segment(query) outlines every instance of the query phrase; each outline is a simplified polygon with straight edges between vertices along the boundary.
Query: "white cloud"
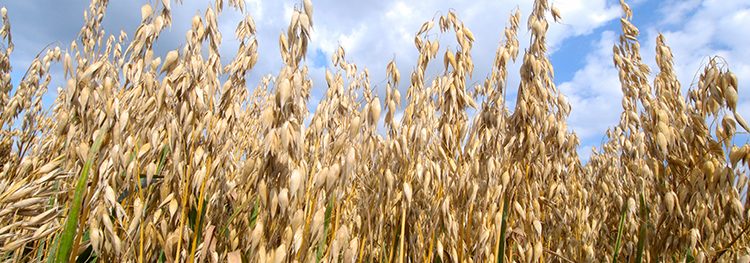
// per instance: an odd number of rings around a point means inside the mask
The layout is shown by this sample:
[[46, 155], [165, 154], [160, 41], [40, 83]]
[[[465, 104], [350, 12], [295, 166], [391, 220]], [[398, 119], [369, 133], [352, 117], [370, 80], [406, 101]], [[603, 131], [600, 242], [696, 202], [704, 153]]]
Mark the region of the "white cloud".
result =
[[[737, 0], [733, 1], [706, 0], [701, 1], [668, 0], [660, 4], [661, 20], [648, 25], [640, 25], [642, 32], [646, 32], [641, 39], [642, 43], [642, 55], [654, 75], [658, 70], [655, 61], [655, 39], [659, 32], [665, 35], [667, 44], [672, 48], [674, 59], [674, 67], [684, 91], [688, 88], [696, 75], [710, 56], [719, 55], [726, 59], [731, 70], [738, 76], [740, 101], [739, 110], [743, 116], [750, 116], [750, 91], [747, 84], [750, 79], [750, 52], [747, 48], [750, 38], [750, 2]], [[611, 49], [615, 39], [613, 32], [604, 32], [595, 50], [587, 56], [586, 65], [577, 71], [573, 80], [560, 85], [561, 90], [570, 97], [572, 111], [569, 121], [571, 128], [578, 133], [582, 140], [582, 146], [579, 150], [583, 159], [590, 154], [591, 145], [598, 145], [607, 128], [616, 124], [621, 108], [621, 93], [617, 72], [611, 62]], [[635, 16], [649, 14], [639, 14], [636, 9]]]
[[[750, 116], [750, 90], [747, 83], [750, 83], [750, 51], [747, 47], [750, 42], [750, 15], [750, 2], [739, 0], [718, 1], [714, 0], [705, 0], [698, 3], [691, 3], [688, 8], [680, 11], [682, 20], [671, 22], [668, 15], [664, 20], [672, 23], [659, 23], [664, 24], [678, 25], [665, 30], [656, 26], [649, 27], [647, 36], [648, 42], [643, 45], [644, 49], [643, 53], [647, 61], [653, 69], [657, 70], [654, 59], [655, 39], [660, 30], [665, 37], [667, 44], [671, 47], [674, 57], [674, 67], [685, 91], [710, 57], [717, 55], [726, 60], [730, 69], [737, 75], [739, 83], [740, 111], [743, 116]], [[668, 9], [669, 5], [665, 5], [661, 12], [669, 13]]]
[[[403, 95], [409, 83], [408, 77], [415, 66], [417, 53], [413, 40], [414, 35], [423, 22], [453, 10], [477, 38], [472, 50], [473, 59], [476, 67], [469, 86], [488, 75], [509, 16], [516, 8], [521, 10], [522, 18], [519, 36], [522, 52], [529, 43], [526, 28], [526, 21], [532, 6], [532, 1], [507, 1], [485, 0], [472, 1], [446, 0], [407, 1], [403, 0], [367, 1], [347, 1], [313, 0], [315, 10], [313, 17], [314, 28], [308, 54], [316, 54], [316, 50], [321, 50], [327, 60], [340, 44], [345, 47], [348, 60], [357, 64], [360, 69], [368, 68], [373, 85], [382, 96], [384, 92], [385, 66], [394, 57], [403, 78], [400, 87]], [[64, 47], [74, 39], [82, 23], [82, 15], [87, 6], [85, 2], [65, 3], [52, 0], [39, 0], [33, 6], [23, 1], [15, 1], [7, 3], [12, 20], [14, 37], [18, 42], [13, 60], [15, 69], [27, 67], [19, 62], [27, 61], [47, 43], [59, 40]], [[286, 30], [293, 7], [301, 7], [301, 1], [273, 1], [247, 0], [246, 10], [256, 22], [259, 47], [259, 61], [249, 74], [248, 88], [254, 88], [262, 76], [277, 73], [281, 66], [278, 44], [278, 35]], [[619, 16], [619, 7], [614, 0], [556, 0], [551, 3], [561, 11], [563, 19], [562, 24], [551, 23], [548, 41], [552, 53], [567, 38], [588, 35]], [[186, 1], [182, 4], [173, 4], [174, 25], [163, 33], [156, 45], [158, 55], [180, 47], [193, 16], [204, 12], [210, 3]], [[106, 31], [114, 33], [122, 29], [132, 35], [138, 20], [139, 8], [145, 1], [112, 1], [104, 23]], [[234, 27], [242, 18], [242, 14], [227, 7], [220, 17], [219, 23], [223, 39], [221, 54], [224, 62], [228, 62], [234, 55], [238, 44], [234, 37]], [[313, 97], [320, 98], [325, 90], [324, 67], [315, 68], [312, 62], [308, 61], [311, 77], [314, 81]], [[509, 65], [508, 100], [513, 104], [518, 82], [519, 63]], [[451, 32], [439, 38], [442, 49], [457, 46]], [[440, 55], [428, 69], [427, 76], [434, 76], [440, 69], [442, 63]], [[581, 93], [580, 99], [571, 101], [575, 110], [579, 104], [596, 106], [598, 101], [586, 101]], [[587, 115], [575, 113], [571, 118], [582, 127]], [[567, 65], [555, 65], [558, 69]], [[598, 60], [598, 55], [591, 59]], [[581, 76], [582, 80], [589, 77]], [[735, 20], [743, 21], [741, 17]]]
[[571, 81], [560, 84], [559, 88], [568, 98], [571, 108], [571, 114], [568, 120], [569, 127], [577, 133], [582, 143], [579, 149], [582, 159], [587, 160], [593, 143], [598, 144], [607, 129], [617, 124], [621, 110], [620, 101], [622, 97], [622, 93], [618, 77], [618, 72], [612, 62], [612, 48], [617, 38], [617, 33], [610, 31], [604, 31], [601, 35], [593, 49], [587, 56], [585, 66], [577, 71]]
[[[361, 68], [368, 67], [373, 86], [382, 96], [384, 92], [385, 67], [391, 58], [395, 58], [397, 65], [403, 76], [408, 76], [414, 68], [418, 54], [413, 42], [414, 35], [423, 22], [445, 13], [449, 10], [454, 10], [467, 27], [473, 31], [476, 38], [472, 51], [475, 67], [473, 77], [468, 83], [470, 87], [488, 75], [509, 16], [517, 7], [522, 11], [522, 18], [519, 36], [522, 51], [529, 44], [526, 29], [526, 19], [531, 9], [531, 1], [520, 1], [516, 3], [488, 0], [469, 2], [432, 0], [412, 2], [393, 0], [368, 5], [363, 7], [350, 7], [343, 13], [333, 13], [342, 9], [341, 4], [324, 1], [314, 1], [315, 9], [314, 19], [315, 26], [310, 49], [321, 49], [328, 57], [340, 44], [345, 48], [347, 60], [355, 63]], [[554, 3], [561, 11], [563, 18], [563, 24], [551, 24], [548, 41], [552, 53], [561, 42], [570, 37], [587, 35], [618, 16], [620, 7], [610, 1], [600, 0], [589, 1], [583, 0], [561, 0]], [[509, 65], [508, 100], [513, 104], [518, 82], [519, 63]], [[448, 32], [439, 37], [441, 49], [457, 47], [452, 33]], [[437, 75], [441, 70], [441, 56], [431, 62], [426, 73], [427, 77]], [[406, 77], [400, 82], [400, 88], [405, 95], [409, 83]], [[315, 92], [324, 93], [325, 83], [316, 83]], [[311, 72], [313, 79], [323, 79], [323, 71]]]
[[[339, 44], [346, 46], [348, 59], [360, 66], [369, 68], [373, 79], [383, 79], [385, 65], [392, 56], [396, 55], [397, 64], [405, 76], [413, 68], [416, 60], [416, 50], [413, 43], [413, 36], [422, 22], [454, 9], [458, 15], [475, 34], [477, 41], [474, 47], [476, 69], [475, 76], [482, 77], [488, 73], [493, 58], [482, 54], [493, 54], [497, 47], [509, 14], [516, 8], [520, 8], [525, 19], [531, 10], [531, 1], [512, 2], [488, 0], [468, 2], [453, 0], [402, 1], [398, 0], [350, 2], [315, 0], [314, 29], [311, 50], [320, 49], [329, 57]], [[64, 46], [74, 39], [82, 23], [82, 14], [86, 7], [85, 1], [74, 4], [57, 2], [52, 0], [40, 0], [34, 6], [22, 1], [8, 3], [14, 29], [14, 36], [19, 42], [15, 61], [26, 61], [48, 43], [58, 40]], [[287, 27], [292, 8], [301, 6], [300, 1], [272, 1], [246, 0], [247, 11], [255, 19], [258, 29], [260, 60], [250, 78], [256, 81], [263, 75], [278, 71], [280, 63], [277, 41], [278, 35]], [[551, 47], [568, 37], [587, 34], [616, 16], [616, 9], [606, 0], [559, 0], [554, 2], [561, 10], [565, 24], [552, 26], [550, 33]], [[174, 25], [161, 36], [156, 48], [165, 51], [179, 47], [193, 15], [200, 14], [210, 5], [204, 2], [187, 2], [173, 5]], [[145, 1], [113, 1], [110, 5], [104, 24], [108, 32], [115, 33], [122, 29], [132, 35], [138, 20], [138, 10]], [[232, 31], [243, 15], [227, 7], [219, 20], [226, 47], [221, 48], [224, 61], [230, 59], [237, 44]], [[443, 41], [442, 46], [456, 46], [449, 37]], [[521, 40], [525, 39], [525, 21], [522, 21]], [[56, 11], [67, 10], [62, 17]], [[524, 46], [528, 41], [520, 41]]]
[[662, 3], [662, 7], [660, 8], [660, 12], [662, 15], [662, 19], [661, 23], [665, 25], [676, 24], [684, 20], [688, 14], [690, 12], [696, 8], [701, 4], [702, 0], [667, 0]]
[[619, 17], [621, 12], [619, 4], [613, 1], [591, 1], [569, 0], [554, 1], [554, 6], [559, 9], [563, 20], [560, 24], [553, 23], [548, 37], [553, 49], [567, 37], [583, 35], [587, 35], [591, 33], [596, 29], [608, 22]]

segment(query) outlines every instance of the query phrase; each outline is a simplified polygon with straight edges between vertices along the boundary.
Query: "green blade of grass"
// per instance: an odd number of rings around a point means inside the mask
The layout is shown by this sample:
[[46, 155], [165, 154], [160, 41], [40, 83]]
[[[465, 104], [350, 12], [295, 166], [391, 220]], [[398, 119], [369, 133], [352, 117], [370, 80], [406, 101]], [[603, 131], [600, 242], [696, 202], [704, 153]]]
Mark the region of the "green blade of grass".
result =
[[333, 198], [331, 198], [327, 207], [326, 208], [325, 214], [324, 227], [323, 240], [320, 241], [317, 249], [316, 258], [316, 263], [320, 262], [321, 258], [322, 259], [329, 230], [329, 226], [331, 221], [331, 216], [333, 208]]
[[693, 255], [692, 256], [692, 252], [689, 247], [688, 249], [686, 249], [685, 259], [685, 263], [694, 263], [695, 261], [695, 259]]
[[643, 194], [641, 194], [640, 199], [641, 221], [642, 221], [639, 227], [639, 234], [636, 255], [635, 262], [639, 263], [642, 262], [642, 259], [645, 246], [645, 241], [648, 224], [649, 216], [649, 210], [646, 204], [645, 199]]
[[159, 163], [157, 167], [156, 175], [161, 175], [162, 170], [166, 161], [167, 155], [167, 154], [171, 152], [169, 146], [170, 145], [165, 145], [162, 149], [161, 157]]
[[621, 240], [623, 232], [624, 226], [624, 222], [626, 214], [627, 208], [628, 210], [627, 204], [626, 202], [622, 209], [620, 222], [619, 223], [617, 236], [614, 250], [613, 254], [613, 258], [612, 262], [615, 263], [617, 262], [618, 257], [621, 244]]
[[[234, 210], [233, 212], [228, 219], [223, 227], [219, 236], [224, 236], [229, 239], [228, 229], [230, 224], [236, 216], [248, 206], [249, 202], [246, 201], [246, 203], [241, 205], [238, 209]], [[257, 196], [252, 209], [250, 216], [250, 228], [254, 227], [257, 216], [259, 203], [259, 199]]]
[[501, 229], [499, 245], [497, 258], [497, 262], [502, 263], [504, 262], [505, 240], [506, 232], [506, 225], [508, 214], [508, 209], [509, 202], [508, 198], [504, 197], [503, 200], [503, 207], [501, 221]]
[[56, 255], [59, 245], [60, 241], [60, 237], [59, 234], [56, 234], [53, 239], [52, 241], [52, 245], [50, 248], [51, 251], [50, 252], [46, 261], [48, 263], [53, 263], [55, 259]]
[[257, 221], [259, 210], [260, 203], [260, 199], [259, 196], [256, 200], [255, 204], [250, 216], [250, 220], [249, 225], [250, 223], [250, 228], [253, 228], [255, 225]]
[[60, 263], [69, 261], [79, 221], [79, 216], [81, 211], [84, 193], [85, 193], [90, 169], [93, 165], [94, 160], [103, 140], [106, 130], [102, 130], [98, 137], [94, 143], [88, 154], [88, 158], [82, 170], [77, 182], [74, 195], [66, 222], [60, 239], [59, 248], [58, 247], [55, 261]]

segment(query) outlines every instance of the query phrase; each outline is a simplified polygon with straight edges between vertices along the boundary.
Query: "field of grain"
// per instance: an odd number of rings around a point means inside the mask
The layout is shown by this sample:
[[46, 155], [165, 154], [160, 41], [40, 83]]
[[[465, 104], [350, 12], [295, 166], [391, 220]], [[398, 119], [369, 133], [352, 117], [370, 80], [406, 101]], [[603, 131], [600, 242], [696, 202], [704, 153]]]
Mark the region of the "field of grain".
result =
[[[455, 12], [447, 11], [424, 23], [413, 39], [419, 54], [415, 68], [403, 76], [394, 61], [387, 65], [385, 93], [372, 87], [366, 71], [347, 59], [343, 47], [334, 54], [324, 82], [314, 84], [326, 94], [312, 113], [307, 109], [313, 85], [305, 60], [315, 15], [310, 0], [298, 4], [287, 29], [278, 38], [284, 68], [259, 83], [247, 83], [246, 76], [260, 57], [279, 54], [259, 54], [254, 19], [248, 16], [237, 24], [235, 33], [241, 44], [230, 64], [220, 63], [217, 21], [224, 8], [244, 9], [244, 0], [218, 0], [205, 13], [195, 16], [181, 46], [163, 56], [154, 56], [154, 42], [172, 22], [170, 0], [142, 5], [140, 25], [134, 33], [111, 34], [102, 29], [107, 0], [92, 0], [77, 40], [68, 46], [44, 49], [25, 71], [19, 85], [11, 85], [10, 55], [14, 48], [9, 20], [12, 10], [2, 9], [0, 56], [0, 262], [19, 262], [385, 262], [750, 262], [750, 203], [747, 197], [750, 145], [734, 145], [735, 134], [750, 130], [746, 121], [737, 113], [738, 81], [722, 57], [712, 57], [684, 97], [675, 73], [668, 38], [656, 38], [656, 69], [648, 68], [640, 55], [639, 30], [631, 23], [632, 11], [623, 0], [620, 41], [613, 48], [623, 96], [620, 123], [608, 130], [606, 142], [583, 164], [576, 150], [580, 141], [566, 123], [572, 107], [555, 85], [546, 39], [549, 24], [564, 18], [547, 0], [536, 0], [532, 9], [511, 13], [493, 63], [490, 76], [474, 87], [467, 83], [475, 67], [470, 53], [475, 37]], [[50, 109], [41, 105], [52, 78], [64, 80]], [[443, 53], [435, 34], [454, 37], [457, 44]], [[519, 48], [518, 30], [528, 30], [530, 46], [523, 51]], [[506, 87], [507, 74], [521, 74], [519, 87]], [[514, 108], [506, 106], [508, 88], [518, 90]], [[429, 64], [441, 67], [438, 76], [425, 75]], [[519, 59], [521, 72], [508, 72], [507, 65]], [[52, 76], [51, 63], [63, 65], [63, 74]], [[403, 96], [397, 86], [403, 82], [409, 83]], [[519, 24], [525, 13], [529, 24]]]

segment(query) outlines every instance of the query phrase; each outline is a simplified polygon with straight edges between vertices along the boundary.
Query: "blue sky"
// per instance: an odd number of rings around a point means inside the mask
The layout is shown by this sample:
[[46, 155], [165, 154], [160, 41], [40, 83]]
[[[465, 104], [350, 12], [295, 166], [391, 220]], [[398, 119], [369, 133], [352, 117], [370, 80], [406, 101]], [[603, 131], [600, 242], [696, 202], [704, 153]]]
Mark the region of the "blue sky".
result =
[[[529, 42], [524, 23], [533, 2], [529, 0], [480, 0], [470, 1], [448, 0], [429, 0], [335, 1], [313, 0], [315, 8], [313, 34], [307, 61], [314, 84], [310, 105], [315, 105], [325, 90], [324, 74], [332, 53], [340, 45], [346, 49], [347, 60], [369, 69], [372, 84], [384, 95], [385, 65], [394, 57], [402, 76], [408, 76], [414, 67], [417, 53], [412, 37], [424, 21], [452, 8], [474, 33], [476, 40], [472, 52], [475, 65], [474, 82], [483, 79], [488, 73], [508, 17], [517, 7], [521, 10], [523, 19], [519, 39], [522, 51]], [[621, 96], [617, 73], [612, 64], [612, 48], [620, 32], [620, 9], [618, 0], [550, 0], [562, 13], [562, 23], [551, 25], [549, 40], [551, 60], [555, 68], [555, 82], [573, 107], [567, 128], [574, 131], [581, 137], [580, 155], [587, 160], [593, 146], [599, 146], [604, 139], [604, 131], [618, 122]], [[664, 33], [675, 57], [675, 68], [685, 90], [707, 56], [720, 55], [727, 59], [740, 82], [740, 113], [750, 118], [750, 93], [746, 84], [750, 79], [750, 15], [750, 0], [632, 0], [628, 2], [634, 10], [634, 22], [641, 30], [642, 55], [646, 63], [655, 71], [654, 46], [657, 33]], [[87, 7], [87, 1], [26, 0], [0, 2], [8, 8], [16, 50], [11, 57], [15, 84], [36, 54], [49, 43], [59, 43], [63, 49], [74, 39], [83, 22], [82, 14]], [[276, 1], [248, 0], [247, 13], [253, 17], [258, 28], [259, 62], [250, 74], [248, 86], [252, 90], [262, 76], [279, 72], [281, 62], [277, 44], [278, 35], [287, 27], [292, 8], [302, 1]], [[163, 55], [170, 50], [180, 47], [192, 16], [204, 12], [209, 3], [202, 1], [185, 1], [182, 5], [173, 4], [174, 25], [161, 36], [156, 46], [157, 55]], [[117, 34], [122, 29], [131, 36], [138, 22], [140, 6], [148, 1], [111, 1], [104, 23], [106, 32]], [[224, 37], [221, 49], [222, 60], [229, 62], [239, 43], [233, 39], [233, 30], [244, 14], [227, 8], [220, 16], [219, 25]], [[519, 62], [509, 67], [509, 101], [513, 101], [517, 87]], [[55, 87], [63, 83], [62, 74], [55, 74], [47, 101], [53, 100]], [[440, 37], [442, 47], [456, 47], [451, 35]], [[400, 88], [404, 94], [409, 81], [402, 81]], [[60, 66], [52, 70], [60, 73]]]

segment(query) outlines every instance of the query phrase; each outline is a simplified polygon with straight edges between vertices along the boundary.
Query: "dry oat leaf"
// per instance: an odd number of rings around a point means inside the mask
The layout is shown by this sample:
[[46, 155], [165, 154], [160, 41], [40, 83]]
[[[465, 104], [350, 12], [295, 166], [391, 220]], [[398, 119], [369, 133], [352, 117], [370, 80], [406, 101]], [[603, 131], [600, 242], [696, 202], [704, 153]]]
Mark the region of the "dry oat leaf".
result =
[[239, 250], [235, 250], [235, 251], [228, 253], [227, 257], [227, 261], [230, 263], [242, 263], [241, 254]]

